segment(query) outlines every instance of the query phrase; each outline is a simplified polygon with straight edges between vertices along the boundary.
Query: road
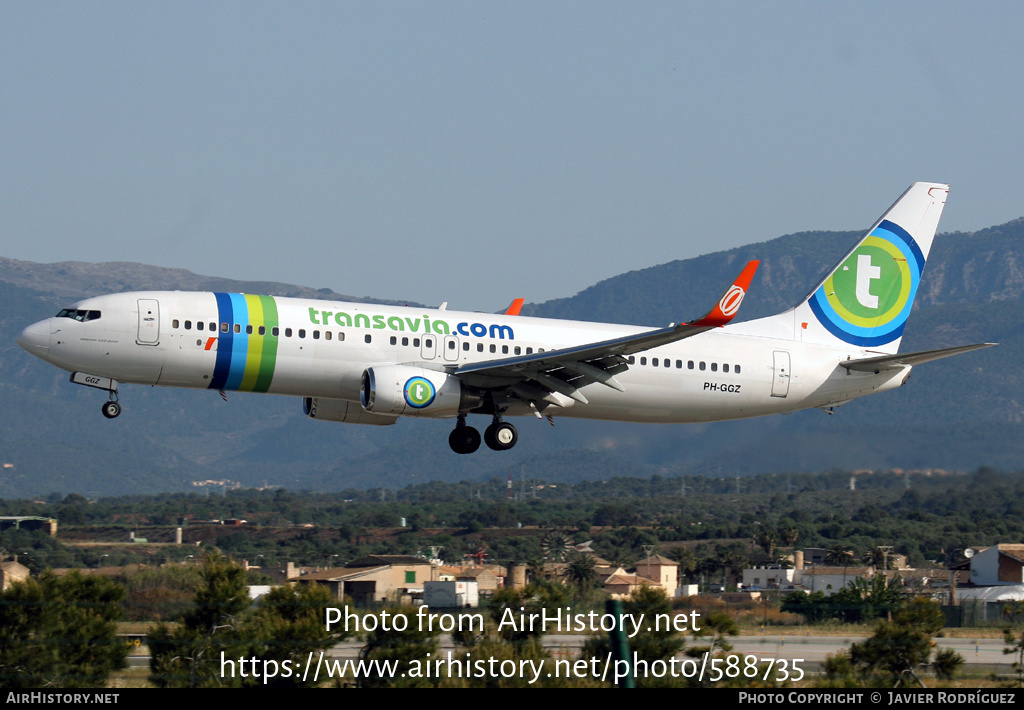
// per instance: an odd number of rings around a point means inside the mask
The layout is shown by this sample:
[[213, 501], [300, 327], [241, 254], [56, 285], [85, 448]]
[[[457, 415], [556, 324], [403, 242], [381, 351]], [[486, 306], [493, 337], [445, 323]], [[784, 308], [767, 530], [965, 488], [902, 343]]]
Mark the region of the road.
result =
[[[739, 636], [730, 639], [734, 652], [744, 655], [753, 654], [760, 658], [803, 662], [808, 669], [817, 669], [827, 656], [848, 648], [851, 644], [863, 641], [864, 637], [818, 636], [793, 635], [759, 635]], [[935, 640], [938, 647], [953, 649], [963, 657], [967, 665], [984, 666], [1001, 673], [1010, 673], [1012, 656], [1003, 655], [1004, 642], [1000, 639], [951, 639], [939, 638]], [[583, 635], [569, 635], [549, 634], [544, 637], [544, 646], [550, 650], [556, 658], [576, 657], [585, 638]], [[357, 658], [362, 645], [359, 641], [345, 641], [335, 646], [327, 655], [336, 658]], [[131, 667], [143, 667], [148, 665], [148, 655], [134, 655], [129, 658]], [[441, 652], [456, 648], [448, 635], [442, 635], [441, 640]]]

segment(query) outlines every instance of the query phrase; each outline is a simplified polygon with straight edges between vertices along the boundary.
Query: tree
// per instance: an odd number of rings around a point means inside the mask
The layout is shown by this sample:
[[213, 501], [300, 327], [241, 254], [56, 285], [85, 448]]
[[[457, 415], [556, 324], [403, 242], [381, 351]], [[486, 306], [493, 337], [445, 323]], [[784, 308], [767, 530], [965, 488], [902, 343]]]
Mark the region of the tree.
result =
[[[739, 627], [733, 618], [726, 612], [719, 611], [708, 614], [702, 621], [701, 627], [694, 635], [706, 643], [686, 649], [686, 655], [696, 659], [706, 658], [717, 655], [726, 654], [734, 648], [726, 637], [739, 635]], [[701, 687], [708, 687], [710, 683], [706, 676], [690, 681], [687, 685], [697, 685]]]
[[193, 608], [185, 614], [178, 629], [161, 622], [149, 635], [148, 643], [151, 653], [151, 682], [160, 687], [205, 687], [236, 686], [241, 684], [240, 674], [222, 675], [220, 665], [222, 657], [233, 659], [244, 656], [247, 650], [243, 641], [240, 626], [241, 616], [249, 607], [244, 569], [216, 553], [207, 556], [201, 570], [201, 585], [196, 594]]
[[793, 546], [799, 537], [799, 530], [795, 523], [791, 519], [787, 518], [780, 522], [779, 529], [780, 539], [784, 546], [790, 547]]
[[121, 616], [120, 603], [124, 595], [123, 588], [104, 577], [94, 577], [73, 573], [59, 578], [47, 571], [37, 579], [15, 584], [0, 595], [0, 627], [3, 631], [3, 641], [0, 645], [0, 686], [7, 688], [74, 688], [103, 687], [110, 672], [125, 667], [128, 648], [117, 636], [116, 622]]
[[[661, 614], [663, 619], [673, 617], [671, 601], [661, 587], [643, 586], [633, 592], [622, 604], [623, 614], [642, 619], [644, 623], [634, 637], [629, 639], [630, 660], [634, 658], [649, 664], [674, 657], [685, 646], [685, 640], [679, 632], [667, 625], [659, 629], [654, 620]], [[590, 636], [584, 643], [582, 650], [582, 658], [606, 658], [612, 651], [612, 642], [607, 634]], [[638, 686], [664, 685], [652, 675], [634, 678]]]
[[562, 573], [563, 579], [576, 590], [578, 599], [585, 599], [596, 584], [595, 572], [596, 564], [592, 556], [584, 553], [574, 552], [569, 557], [565, 568]]
[[507, 588], [499, 590], [493, 595], [487, 610], [498, 628], [498, 634], [502, 640], [516, 644], [528, 643], [541, 637], [544, 632], [542, 624], [525, 624], [520, 622], [531, 614], [541, 613], [542, 609], [549, 609], [548, 614], [560, 607], [564, 607], [570, 600], [570, 594], [565, 585], [557, 581], [540, 579], [533, 582], [522, 588], [515, 589]]
[[436, 658], [439, 646], [440, 629], [431, 628], [421, 629], [416, 622], [416, 608], [409, 607], [386, 612], [392, 619], [400, 615], [409, 621], [404, 630], [397, 630], [393, 625], [386, 629], [382, 618], [369, 635], [360, 654], [364, 670], [379, 670], [391, 667], [395, 672], [393, 676], [379, 675], [362, 675], [357, 678], [359, 687], [367, 688], [386, 687], [434, 687], [438, 681], [436, 674], [429, 673], [425, 664]]
[[277, 669], [277, 674], [270, 678], [264, 678], [263, 685], [270, 687], [313, 687], [313, 677], [303, 679], [302, 673], [286, 671], [299, 659], [305, 659], [309, 653], [330, 648], [349, 634], [344, 632], [327, 631], [325, 623], [327, 608], [337, 604], [327, 587], [317, 584], [302, 584], [297, 586], [288, 585], [277, 587], [260, 599], [259, 604], [243, 625], [243, 635], [249, 638], [249, 647], [255, 647], [254, 655], [260, 659], [262, 667], [268, 670]]
[[840, 566], [845, 567], [850, 565], [853, 560], [853, 553], [850, 551], [840, 546], [832, 546], [826, 553], [824, 561], [825, 565], [834, 566]]
[[830, 684], [878, 687], [883, 683], [889, 687], [906, 687], [914, 684], [925, 687], [918, 673], [919, 668], [929, 667], [942, 679], [952, 678], [964, 661], [960, 655], [950, 649], [935, 650], [932, 638], [944, 625], [944, 618], [938, 603], [918, 597], [894, 613], [892, 621], [879, 621], [872, 636], [863, 642], [852, 645], [849, 651], [829, 657], [825, 664], [826, 678]]
[[1024, 602], [1013, 602], [1004, 607], [1003, 614], [1017, 625], [1016, 629], [1011, 626], [1004, 629], [1003, 641], [1008, 645], [1003, 650], [1004, 655], [1013, 655], [1015, 659], [1012, 666], [1017, 675], [1017, 681], [1018, 687], [1024, 687], [1024, 631], [1020, 627], [1020, 618], [1024, 612]]
[[[902, 593], [902, 583], [899, 577], [895, 576], [887, 579], [885, 575], [876, 574], [870, 580], [863, 577], [856, 577], [843, 588], [827, 599], [827, 603], [831, 605], [833, 613], [847, 622], [869, 621], [889, 614], [904, 604]], [[942, 628], [941, 622], [938, 628]]]
[[775, 556], [775, 551], [780, 538], [779, 533], [775, 530], [767, 527], [761, 526], [753, 538], [753, 542], [764, 550], [765, 554], [768, 559], [773, 560]]
[[206, 557], [200, 574], [202, 582], [196, 594], [193, 608], [185, 615], [177, 629], [162, 623], [150, 633], [151, 667], [150, 681], [159, 687], [242, 687], [247, 686], [292, 687], [307, 684], [294, 666], [309, 653], [330, 647], [344, 636], [339, 632], [325, 631], [325, 610], [333, 601], [328, 590], [317, 585], [287, 586], [274, 589], [255, 607], [250, 603], [244, 569], [218, 554]]

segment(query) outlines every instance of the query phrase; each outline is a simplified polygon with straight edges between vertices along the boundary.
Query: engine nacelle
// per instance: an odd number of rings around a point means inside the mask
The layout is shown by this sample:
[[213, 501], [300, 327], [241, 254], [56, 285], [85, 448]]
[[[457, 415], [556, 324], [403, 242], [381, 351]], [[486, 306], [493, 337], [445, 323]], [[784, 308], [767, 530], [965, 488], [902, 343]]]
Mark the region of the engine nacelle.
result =
[[405, 365], [384, 364], [368, 367], [362, 375], [361, 402], [364, 409], [368, 412], [379, 415], [445, 418], [455, 416], [460, 412], [480, 406], [482, 399], [480, 394], [467, 389], [458, 378], [443, 372]]
[[357, 403], [334, 399], [306, 397], [303, 401], [303, 411], [307, 417], [318, 420], [370, 425], [391, 425], [397, 421], [397, 417], [374, 414], [366, 411]]

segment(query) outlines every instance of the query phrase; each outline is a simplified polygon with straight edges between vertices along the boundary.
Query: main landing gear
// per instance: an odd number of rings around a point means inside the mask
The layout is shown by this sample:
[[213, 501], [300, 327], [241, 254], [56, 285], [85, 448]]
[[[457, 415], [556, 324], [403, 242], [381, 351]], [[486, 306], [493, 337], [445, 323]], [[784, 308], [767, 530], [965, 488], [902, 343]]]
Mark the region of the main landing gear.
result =
[[[518, 441], [518, 435], [516, 427], [509, 423], [504, 422], [496, 415], [491, 425], [487, 427], [484, 433], [483, 440], [489, 448], [498, 451], [510, 450]], [[458, 417], [456, 427], [449, 436], [449, 445], [454, 452], [460, 454], [467, 454], [475, 452], [479, 447], [482, 440], [478, 430], [466, 424], [466, 415], [461, 413]]]

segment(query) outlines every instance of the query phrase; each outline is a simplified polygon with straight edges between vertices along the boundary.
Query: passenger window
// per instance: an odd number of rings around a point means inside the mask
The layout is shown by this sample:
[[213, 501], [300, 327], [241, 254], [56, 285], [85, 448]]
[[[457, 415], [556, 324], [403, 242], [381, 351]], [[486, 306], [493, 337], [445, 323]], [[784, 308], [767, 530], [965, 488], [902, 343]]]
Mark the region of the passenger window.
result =
[[470, 349], [470, 344], [467, 342], [463, 342], [463, 351], [469, 351]]
[[236, 323], [233, 327], [234, 333], [238, 334], [241, 333], [241, 325]]
[[687, 363], [687, 369], [692, 370], [694, 369], [694, 361], [690, 360]]
[[204, 323], [200, 321], [196, 322], [196, 329], [202, 331], [200, 330], [204, 330]]
[[711, 363], [711, 371], [713, 372], [717, 372], [718, 370], [718, 364], [716, 363]]
[[652, 358], [652, 366], [653, 366], [657, 367], [659, 364], [659, 359], [657, 358]]
[[408, 346], [409, 344], [409, 338], [407, 337], [403, 337], [402, 340], [402, 346]]
[[701, 371], [705, 371], [706, 367], [706, 365], [704, 361], [701, 361], [699, 364], [699, 370]]
[[285, 331], [285, 336], [290, 338], [293, 334], [293, 332], [291, 328], [286, 328]]
[[521, 348], [520, 346], [516, 346], [514, 349], [514, 354], [516, 355], [520, 355], [521, 353]]
[[736, 374], [740, 374], [741, 370], [740, 365], [739, 366], [738, 364], [734, 366], [734, 373]]
[[343, 332], [339, 332], [338, 334], [338, 338], [336, 338], [340, 341], [344, 341], [345, 339], [345, 333]]
[[643, 365], [647, 365], [647, 358], [645, 357], [641, 357], [640, 360], [640, 364]]
[[212, 322], [210, 322], [209, 325], [209, 330], [211, 331], [215, 331], [216, 329], [216, 323]]
[[[258, 327], [258, 334], [262, 336], [266, 334], [266, 329], [264, 325], [262, 325]], [[199, 325], [202, 326], [201, 322]]]
[[184, 323], [184, 329], [187, 330], [191, 330], [192, 324], [190, 320], [186, 320]]
[[179, 327], [179, 321], [178, 319], [174, 319], [173, 321], [172, 319], [172, 328], [174, 329], [178, 329]]
[[314, 330], [312, 336], [314, 340], [316, 340], [320, 339], [320, 331], [318, 330]]
[[418, 338], [414, 338], [413, 341], [413, 346], [418, 348], [419, 346], [420, 348], [420, 339]]
[[497, 349], [496, 350], [496, 345], [492, 344], [489, 347], [490, 354], [491, 353], [496, 353]]
[[504, 354], [508, 354], [509, 350], [509, 348], [507, 345], [503, 345], [502, 348], [502, 353]]
[[364, 342], [368, 344], [372, 342], [372, 335], [367, 333], [364, 337]]
[[533, 353], [533, 348], [531, 347], [527, 347], [526, 350], [526, 354], [528, 354], [528, 355]]
[[391, 336], [390, 339], [390, 344], [393, 345], [397, 345], [397, 337], [395, 336]]
[[676, 360], [675, 362], [676, 364], [675, 365], [677, 369], [682, 369], [682, 361], [680, 360]]
[[448, 343], [448, 349], [453, 350], [456, 348], [456, 344], [454, 340], [450, 340]]
[[632, 356], [632, 355], [628, 357], [628, 363], [631, 364], [635, 364], [635, 356]]
[[728, 373], [729, 371], [729, 364], [723, 364], [723, 371], [724, 373]]
[[483, 352], [484, 350], [484, 344], [482, 343], [477, 343], [477, 352]]
[[324, 335], [325, 339], [325, 340], [329, 341], [332, 340], [332, 332], [330, 331], [325, 331]]
[[304, 329], [299, 329], [298, 332], [298, 337], [303, 340], [306, 336], [306, 330]]
[[424, 342], [424, 346], [427, 348], [431, 348], [433, 347], [433, 343], [431, 338], [426, 338]]
[[253, 326], [250, 324], [246, 326], [246, 333], [248, 334], [252, 334], [253, 332]]
[[221, 332], [225, 333], [229, 332], [229, 324], [225, 322], [224, 322], [222, 323], [221, 324]]

